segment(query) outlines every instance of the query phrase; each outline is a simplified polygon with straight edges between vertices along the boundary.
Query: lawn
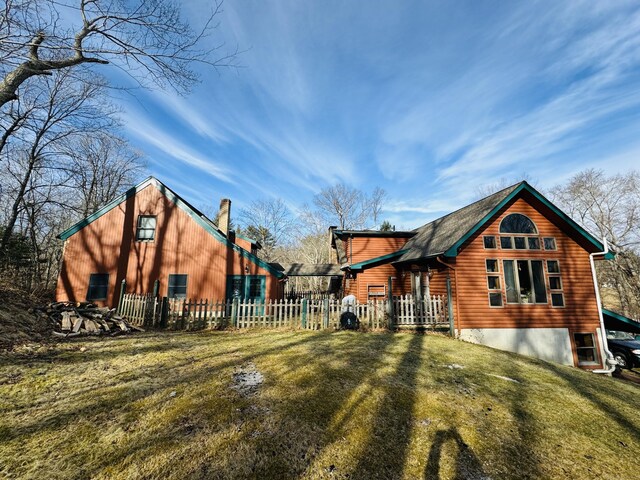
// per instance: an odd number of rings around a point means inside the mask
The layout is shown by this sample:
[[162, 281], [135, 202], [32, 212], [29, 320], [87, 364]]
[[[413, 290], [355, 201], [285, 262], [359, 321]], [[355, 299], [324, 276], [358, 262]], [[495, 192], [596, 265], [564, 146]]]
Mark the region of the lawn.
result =
[[[436, 335], [337, 332], [253, 331], [246, 332], [152, 333], [116, 338], [83, 340], [3, 354], [0, 359], [0, 477], [41, 479], [128, 478], [341, 478], [345, 479], [444, 478], [480, 479], [527, 478], [638, 478], [640, 467], [640, 417], [637, 385]], [[241, 373], [261, 372], [263, 381], [255, 388], [233, 388]]]

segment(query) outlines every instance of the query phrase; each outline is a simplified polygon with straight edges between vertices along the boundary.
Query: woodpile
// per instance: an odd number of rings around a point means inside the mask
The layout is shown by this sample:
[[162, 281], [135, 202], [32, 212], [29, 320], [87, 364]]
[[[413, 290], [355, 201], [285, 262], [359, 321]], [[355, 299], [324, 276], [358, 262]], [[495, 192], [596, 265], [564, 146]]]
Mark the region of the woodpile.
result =
[[144, 331], [144, 329], [127, 322], [126, 318], [116, 314], [116, 309], [102, 308], [88, 302], [54, 302], [42, 307], [37, 307], [32, 310], [38, 317], [48, 319], [53, 325], [53, 335], [64, 338], [85, 335], [109, 335], [113, 336], [136, 331]]

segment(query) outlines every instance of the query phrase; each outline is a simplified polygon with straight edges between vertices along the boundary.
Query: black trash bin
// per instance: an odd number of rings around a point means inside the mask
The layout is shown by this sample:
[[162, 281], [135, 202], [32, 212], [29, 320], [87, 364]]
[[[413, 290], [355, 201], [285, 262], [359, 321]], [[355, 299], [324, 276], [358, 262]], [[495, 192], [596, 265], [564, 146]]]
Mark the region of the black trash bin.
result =
[[359, 329], [359, 321], [357, 317], [352, 311], [347, 311], [342, 313], [340, 319], [340, 323], [341, 329], [351, 330], [355, 330]]

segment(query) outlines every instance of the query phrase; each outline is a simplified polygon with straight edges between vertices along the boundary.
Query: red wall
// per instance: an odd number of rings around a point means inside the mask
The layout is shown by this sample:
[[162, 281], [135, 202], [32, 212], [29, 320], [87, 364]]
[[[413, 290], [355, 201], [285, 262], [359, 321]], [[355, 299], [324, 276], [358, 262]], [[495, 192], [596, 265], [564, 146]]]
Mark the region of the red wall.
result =
[[[188, 274], [187, 294], [189, 298], [225, 299], [226, 275], [243, 275], [249, 269], [248, 275], [266, 275], [266, 298], [279, 298], [283, 287], [276, 277], [227, 247], [194, 221], [188, 214], [173, 203], [154, 186], [149, 185], [67, 239], [65, 243], [62, 266], [57, 285], [56, 296], [58, 301], [85, 301], [90, 273], [109, 273], [108, 299], [104, 302], [95, 302], [112, 306], [117, 305], [121, 280], [127, 278], [127, 292], [152, 293], [155, 279], [160, 279], [160, 295], [167, 295], [168, 274]], [[135, 242], [137, 218], [140, 214], [157, 216], [156, 236], [153, 242]]]

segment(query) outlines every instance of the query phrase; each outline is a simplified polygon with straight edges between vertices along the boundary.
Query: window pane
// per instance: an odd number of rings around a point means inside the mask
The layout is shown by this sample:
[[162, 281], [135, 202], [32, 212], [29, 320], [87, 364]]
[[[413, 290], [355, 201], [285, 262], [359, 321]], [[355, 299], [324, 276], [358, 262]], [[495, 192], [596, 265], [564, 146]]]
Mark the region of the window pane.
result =
[[498, 276], [488, 276], [488, 288], [493, 290], [494, 289], [500, 289], [500, 285], [499, 278]]
[[540, 239], [536, 237], [529, 237], [528, 239], [528, 243], [529, 249], [534, 250], [539, 250], [540, 248]]
[[558, 307], [563, 307], [564, 305], [564, 301], [563, 294], [561, 293], [552, 293], [551, 295], [552, 301], [552, 305]]
[[512, 249], [512, 237], [500, 237], [501, 248], [504, 249]]
[[513, 260], [504, 260], [503, 263], [504, 269], [504, 273], [506, 289], [506, 293], [507, 303], [519, 303], [518, 294], [516, 289], [514, 267]]
[[497, 307], [502, 306], [502, 294], [500, 293], [495, 293], [491, 292], [493, 293], [489, 293], [489, 300], [490, 306]]
[[579, 363], [594, 363], [596, 362], [596, 358], [595, 349], [591, 348], [586, 348], [588, 349], [578, 349], [577, 352], [578, 359]]
[[498, 261], [495, 259], [487, 259], [486, 262], [486, 268], [487, 272], [498, 272]]
[[529, 218], [524, 215], [515, 213], [517, 214], [510, 214], [502, 220], [500, 227], [500, 233], [514, 233], [537, 234], [537, 229], [534, 223]]
[[533, 294], [531, 282], [531, 276], [529, 268], [529, 263], [526, 261], [517, 261], [518, 276], [518, 280], [520, 288], [520, 299], [522, 303], [533, 303]]
[[517, 249], [524, 249], [526, 248], [525, 239], [524, 237], [514, 237], [514, 242], [516, 250]]
[[262, 283], [260, 278], [251, 278], [250, 280], [249, 291], [249, 297], [252, 298], [260, 298], [262, 295]]
[[559, 264], [559, 262], [555, 260], [548, 260], [547, 263], [547, 269], [549, 273], [560, 273]]
[[550, 289], [555, 290], [561, 290], [562, 288], [561, 281], [560, 277], [554, 277], [549, 277], [549, 279]]
[[547, 303], [547, 296], [544, 278], [543, 266], [542, 261], [538, 260], [532, 260], [531, 265], [534, 285], [535, 301], [537, 303]]
[[485, 236], [484, 239], [484, 247], [487, 249], [495, 249], [496, 247], [496, 241], [495, 236]]
[[591, 347], [595, 346], [594, 341], [593, 334], [589, 334], [578, 333], [574, 334], [575, 341], [578, 348], [583, 347]]
[[155, 235], [156, 221], [156, 216], [140, 215], [138, 217], [136, 233], [136, 240], [141, 241], [149, 241], [153, 240]]
[[153, 216], [140, 216], [138, 217], [139, 221], [138, 223], [140, 227], [145, 228], [150, 228], [154, 229], [156, 225], [156, 218]]
[[574, 333], [574, 339], [576, 346], [577, 354], [579, 363], [597, 363], [597, 353], [595, 344], [594, 335], [590, 333]]
[[90, 276], [88, 289], [86, 298], [88, 301], [95, 300], [106, 300], [108, 291], [109, 274], [96, 273], [98, 274], [91, 274]]
[[556, 243], [555, 238], [544, 238], [544, 246], [545, 250], [556, 250]]
[[186, 298], [187, 288], [187, 274], [170, 274], [168, 282], [168, 297], [173, 298]]

